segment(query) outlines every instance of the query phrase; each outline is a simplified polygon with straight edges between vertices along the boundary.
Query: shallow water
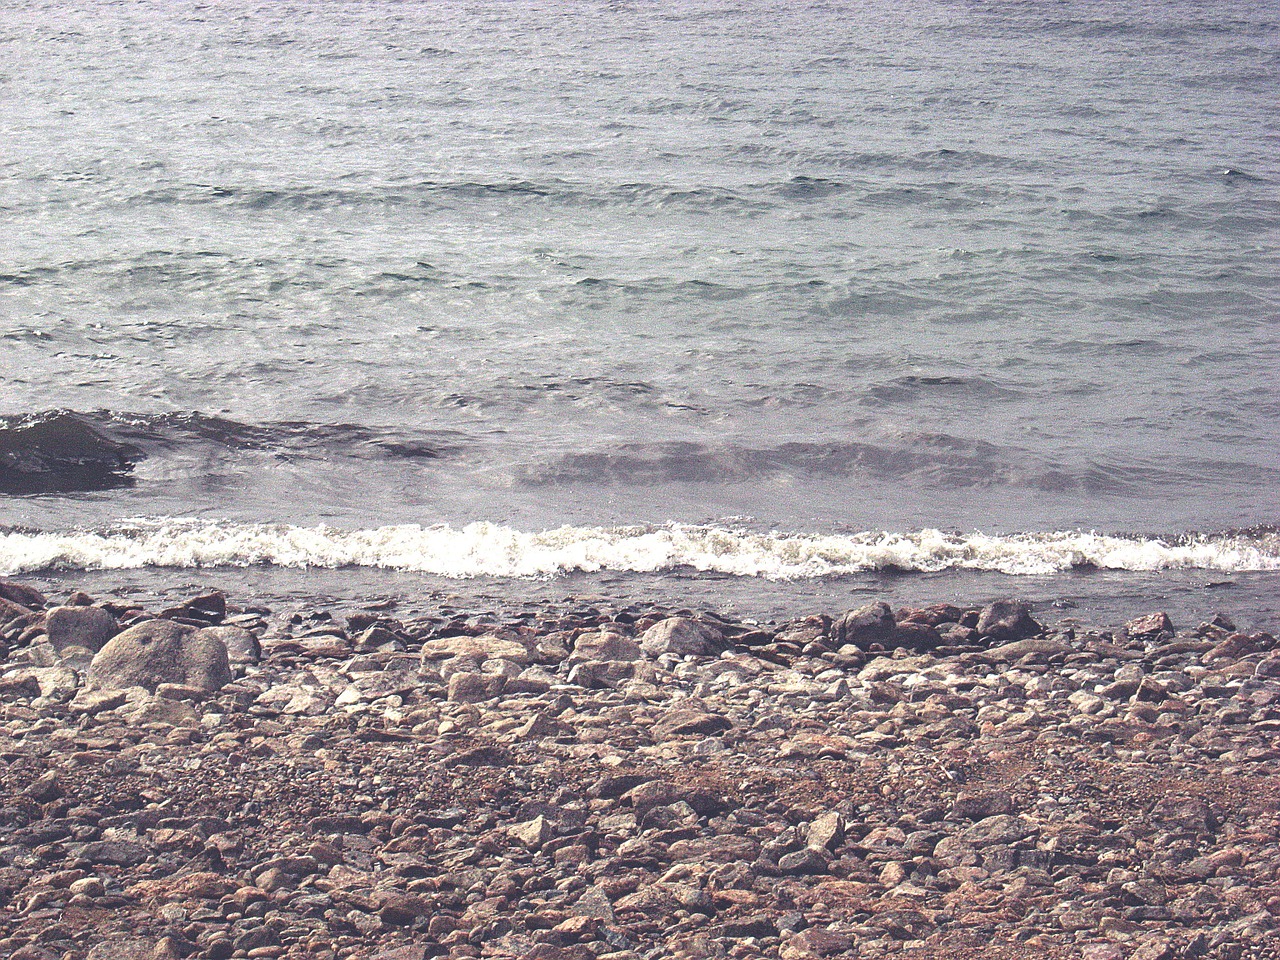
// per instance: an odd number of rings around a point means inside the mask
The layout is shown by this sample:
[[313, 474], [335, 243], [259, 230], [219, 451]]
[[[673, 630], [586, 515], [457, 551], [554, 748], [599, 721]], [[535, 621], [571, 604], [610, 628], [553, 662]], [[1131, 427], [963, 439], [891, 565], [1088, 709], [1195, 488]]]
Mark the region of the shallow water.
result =
[[[841, 592], [877, 562], [794, 569], [766, 588], [779, 562], [752, 539], [853, 538], [1001, 537], [1005, 570], [883, 554], [878, 566], [916, 572], [935, 594], [1024, 592], [1058, 599], [1133, 586], [1151, 604], [1182, 575], [1210, 583], [1245, 574], [1253, 586], [1211, 592], [1264, 618], [1274, 590], [1280, 473], [1280, 114], [1280, 18], [1269, 4], [933, 4], [425, 4], [11, 5], [0, 28], [0, 131], [9, 145], [0, 164], [0, 525], [85, 541], [48, 559], [72, 581], [105, 560], [84, 544], [171, 518], [192, 518], [248, 545], [263, 525], [331, 529], [367, 541], [389, 526], [424, 525], [418, 559], [364, 553], [358, 582], [376, 593], [383, 566], [475, 574], [515, 598], [538, 588], [511, 575], [582, 570], [570, 562], [537, 567], [527, 536], [559, 528], [708, 527], [732, 562], [705, 565], [677, 550], [665, 560], [687, 592], [727, 597], [724, 575], [751, 577], [741, 589]], [[450, 534], [482, 521], [513, 531], [507, 567], [477, 567]], [[1110, 568], [1068, 548], [1044, 568], [1045, 545], [1092, 532], [1130, 537]], [[191, 544], [184, 526], [134, 558], [162, 585]], [[648, 560], [614, 559], [603, 565], [639, 590], [656, 590]], [[1150, 556], [1199, 532], [1220, 548], [1153, 565]], [[0, 538], [0, 570], [31, 571], [29, 543]], [[260, 561], [251, 545], [219, 563]], [[1081, 581], [1090, 564], [1113, 572]]]

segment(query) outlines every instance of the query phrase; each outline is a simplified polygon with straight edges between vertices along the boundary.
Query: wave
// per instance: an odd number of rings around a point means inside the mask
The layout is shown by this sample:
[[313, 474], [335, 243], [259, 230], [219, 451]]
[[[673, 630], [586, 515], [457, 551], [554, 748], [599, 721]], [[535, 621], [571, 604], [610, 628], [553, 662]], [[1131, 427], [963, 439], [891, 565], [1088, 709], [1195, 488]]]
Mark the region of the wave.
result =
[[1150, 572], [1173, 569], [1229, 572], [1280, 571], [1280, 533], [1273, 528], [1165, 538], [1067, 532], [1000, 535], [950, 533], [929, 529], [906, 533], [875, 531], [852, 534], [778, 533], [702, 525], [599, 527], [564, 526], [536, 533], [487, 522], [474, 522], [461, 527], [402, 525], [345, 531], [325, 526], [308, 527], [169, 519], [140, 521], [97, 532], [51, 532], [12, 530], [0, 533], [0, 575], [59, 570], [238, 567], [268, 565], [296, 568], [370, 567], [419, 572], [450, 578], [537, 578], [579, 572], [613, 571], [643, 573], [682, 570], [778, 580], [802, 580], [878, 571], [935, 573], [950, 570], [986, 571], [1018, 576], [1042, 576], [1080, 569]]

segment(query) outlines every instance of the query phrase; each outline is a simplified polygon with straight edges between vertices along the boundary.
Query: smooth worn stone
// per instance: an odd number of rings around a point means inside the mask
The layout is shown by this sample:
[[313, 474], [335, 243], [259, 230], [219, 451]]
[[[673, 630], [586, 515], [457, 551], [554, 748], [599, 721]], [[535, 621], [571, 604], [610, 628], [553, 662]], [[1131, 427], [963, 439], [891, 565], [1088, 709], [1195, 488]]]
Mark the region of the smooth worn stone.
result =
[[49, 644], [60, 654], [73, 646], [96, 654], [118, 630], [116, 619], [107, 610], [93, 606], [57, 606], [46, 612], [46, 632]]
[[1074, 652], [1074, 648], [1069, 644], [1049, 637], [1033, 637], [993, 647], [983, 652], [982, 657], [999, 661], [1013, 662], [1032, 654], [1047, 657], [1067, 655]]
[[634, 662], [644, 657], [640, 644], [633, 639], [615, 630], [602, 630], [582, 634], [574, 642], [571, 659], [578, 660], [607, 662], [612, 661]]
[[798, 851], [784, 855], [778, 861], [778, 867], [785, 875], [801, 875], [825, 873], [830, 870], [830, 861], [822, 850], [811, 847], [806, 847]]
[[226, 648], [220, 640], [192, 627], [163, 620], [153, 620], [136, 625], [115, 636], [94, 657], [87, 676], [87, 685], [93, 689], [118, 689], [137, 686], [153, 691], [162, 683], [184, 684], [209, 692], [215, 692], [233, 679]]
[[653, 658], [667, 653], [682, 656], [717, 656], [723, 646], [723, 636], [719, 631], [695, 620], [683, 617], [674, 617], [663, 620], [649, 628], [641, 637], [639, 644], [643, 652]]

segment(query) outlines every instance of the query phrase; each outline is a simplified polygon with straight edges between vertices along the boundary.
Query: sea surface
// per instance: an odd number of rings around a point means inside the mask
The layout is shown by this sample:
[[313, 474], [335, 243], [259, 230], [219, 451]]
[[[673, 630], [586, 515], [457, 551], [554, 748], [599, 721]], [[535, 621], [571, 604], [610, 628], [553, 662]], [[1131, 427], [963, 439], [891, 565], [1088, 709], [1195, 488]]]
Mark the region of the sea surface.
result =
[[760, 616], [840, 610], [872, 598], [976, 601], [1011, 594], [1088, 620], [1166, 609], [1185, 621], [1223, 609], [1247, 625], [1280, 626], [1280, 8], [1270, 2], [487, 2], [4, 2], [0, 17], [0, 569], [48, 587], [161, 593], [213, 583], [240, 597], [348, 601], [393, 594], [509, 606], [530, 598], [586, 594], [725, 607]]

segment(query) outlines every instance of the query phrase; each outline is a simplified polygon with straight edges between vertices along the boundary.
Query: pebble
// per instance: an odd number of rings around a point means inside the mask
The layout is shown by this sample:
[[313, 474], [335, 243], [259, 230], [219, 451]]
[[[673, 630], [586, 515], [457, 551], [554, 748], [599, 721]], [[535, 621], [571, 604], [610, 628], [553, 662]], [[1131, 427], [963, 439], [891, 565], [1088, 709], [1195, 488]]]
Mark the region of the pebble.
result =
[[[771, 625], [738, 623], [711, 613], [566, 601], [495, 613], [442, 610], [396, 620], [381, 611], [244, 612], [212, 590], [162, 611], [162, 619], [114, 601], [67, 597], [54, 624], [104, 611], [128, 627], [101, 645], [136, 644], [125, 668], [78, 670], [72, 661], [41, 664], [31, 650], [48, 640], [49, 599], [0, 580], [12, 621], [0, 685], [0, 957], [230, 957], [410, 960], [449, 956], [614, 958], [980, 956], [1163, 960], [1272, 957], [1280, 951], [1276, 730], [1280, 730], [1280, 675], [1274, 638], [1241, 632], [1223, 616], [1182, 634], [1161, 614], [1147, 614], [1109, 632], [1044, 627], [1022, 603], [892, 609], [883, 603]], [[147, 667], [141, 635], [203, 660], [200, 669]]]

